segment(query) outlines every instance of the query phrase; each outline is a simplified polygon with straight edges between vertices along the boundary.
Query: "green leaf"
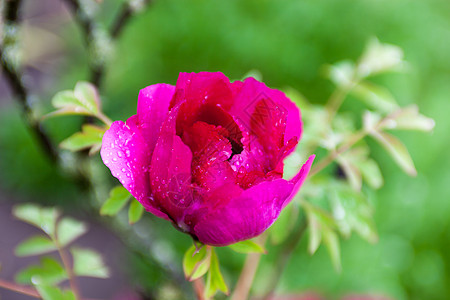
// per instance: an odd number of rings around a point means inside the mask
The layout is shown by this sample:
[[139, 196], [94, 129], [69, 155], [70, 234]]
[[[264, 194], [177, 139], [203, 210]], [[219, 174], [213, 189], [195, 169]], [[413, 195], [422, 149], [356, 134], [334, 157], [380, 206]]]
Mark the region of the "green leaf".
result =
[[22, 242], [16, 247], [15, 251], [15, 255], [20, 256], [29, 256], [42, 254], [58, 250], [52, 240], [44, 236], [34, 236]]
[[322, 232], [323, 239], [328, 251], [332, 261], [334, 267], [337, 272], [341, 271], [340, 245], [338, 236], [335, 231], [330, 230], [326, 227]]
[[382, 186], [384, 182], [382, 174], [380, 169], [378, 165], [374, 160], [370, 159], [366, 159], [366, 160], [358, 163], [358, 167], [360, 170], [364, 179], [367, 183], [368, 185], [374, 189], [378, 189]]
[[96, 146], [97, 149], [99, 149], [98, 145], [101, 146], [102, 140], [103, 135], [105, 131], [105, 128], [88, 124], [82, 126], [82, 131], [74, 134], [68, 138], [63, 141], [60, 145], [61, 148], [66, 149], [72, 151], [77, 151], [88, 148]]
[[357, 67], [357, 73], [360, 78], [363, 78], [372, 75], [384, 72], [393, 71], [397, 70], [403, 67], [405, 64], [403, 60], [403, 52], [401, 48], [397, 46], [383, 43], [380, 43], [378, 39], [374, 37], [369, 41]]
[[344, 155], [338, 156], [336, 159], [339, 165], [340, 165], [348, 180], [353, 189], [357, 191], [360, 191], [362, 186], [362, 177], [361, 173], [359, 169], [355, 163], [351, 155]]
[[67, 291], [63, 291], [56, 287], [50, 285], [42, 284], [35, 284], [35, 286], [38, 292], [41, 296], [43, 300], [74, 300], [76, 299], [72, 291], [68, 290]]
[[41, 229], [46, 233], [51, 236], [53, 236], [55, 231], [55, 224], [57, 219], [59, 215], [58, 211], [54, 208], [43, 208], [39, 206], [32, 204], [24, 204], [13, 207], [13, 215], [17, 218]]
[[425, 116], [420, 114], [417, 105], [411, 105], [407, 107], [402, 108], [400, 112], [396, 113], [393, 119], [395, 121], [391, 129], [409, 130], [426, 131], [430, 131], [434, 128], [435, 124], [434, 120]]
[[339, 230], [344, 236], [349, 237], [352, 230], [356, 231], [361, 237], [372, 243], [376, 242], [378, 238], [374, 221], [373, 220], [373, 209], [362, 193], [355, 191], [346, 185], [337, 183], [330, 188], [330, 198], [332, 201], [333, 214], [339, 229]]
[[90, 277], [105, 278], [109, 277], [109, 272], [108, 268], [104, 264], [101, 255], [95, 251], [88, 249], [75, 248], [71, 248], [71, 252], [73, 256], [74, 266], [74, 273], [78, 276], [85, 276]]
[[273, 244], [277, 245], [283, 242], [289, 235], [298, 217], [299, 210], [297, 205], [293, 203], [289, 205], [284, 209], [283, 209], [278, 218], [275, 222], [270, 228], [270, 237]]
[[131, 195], [123, 186], [118, 186], [113, 188], [110, 192], [110, 196], [102, 206], [100, 212], [101, 215], [107, 215], [112, 216], [117, 214], [125, 205], [128, 201], [130, 199]]
[[389, 113], [395, 110], [399, 107], [397, 103], [391, 93], [385, 88], [381, 86], [378, 86], [368, 82], [361, 82], [353, 88], [351, 92], [358, 99], [364, 102], [368, 106], [381, 112]]
[[55, 108], [58, 108], [58, 110], [46, 115], [46, 117], [58, 115], [91, 115], [95, 116], [99, 114], [100, 110], [100, 100], [96, 88], [91, 84], [87, 82], [78, 82], [75, 87], [74, 91], [70, 90], [67, 90], [59, 92], [52, 98], [52, 103]]
[[84, 234], [87, 230], [87, 226], [83, 223], [69, 217], [65, 217], [58, 223], [57, 228], [57, 233], [58, 241], [63, 248], [79, 237]]
[[319, 221], [314, 215], [310, 215], [308, 218], [309, 237], [308, 250], [308, 251], [311, 255], [315, 253], [319, 247], [322, 240], [321, 227], [321, 225]]
[[372, 131], [370, 134], [373, 137], [384, 147], [394, 160], [406, 173], [412, 176], [416, 176], [417, 172], [411, 157], [407, 149], [401, 141], [392, 135], [385, 132]]
[[197, 279], [203, 276], [208, 270], [210, 266], [211, 258], [211, 248], [207, 246], [202, 246], [198, 249], [194, 244], [186, 252], [183, 259], [183, 268], [185, 276], [187, 280], [192, 281]]
[[58, 92], [52, 99], [52, 103], [55, 108], [63, 109], [68, 110], [73, 110], [74, 113], [83, 114], [91, 114], [92, 112], [88, 107], [84, 106], [82, 102], [79, 101], [72, 90], [63, 90], [65, 91]]
[[76, 84], [74, 91], [75, 96], [81, 104], [94, 114], [98, 114], [100, 110], [100, 98], [97, 91], [96, 87], [92, 84], [88, 82], [81, 81]]
[[347, 61], [342, 61], [329, 66], [328, 72], [328, 76], [333, 83], [337, 86], [342, 88], [346, 88], [350, 87], [353, 83], [354, 80], [355, 68], [354, 64], [350, 61], [345, 60]]
[[246, 79], [251, 77], [259, 81], [262, 81], [262, 74], [259, 70], [255, 69], [252, 69], [246, 73], [241, 79], [242, 81]]
[[260, 245], [250, 240], [246, 240], [227, 246], [232, 250], [237, 252], [246, 254], [247, 253], [266, 253], [266, 250]]
[[325, 211], [303, 200], [302, 205], [305, 209], [308, 220], [308, 228], [310, 229], [308, 250], [310, 254], [314, 254], [320, 245], [322, 240], [327, 248], [334, 267], [336, 271], [340, 272], [341, 268], [339, 239], [337, 233], [335, 232], [336, 224], [332, 217]]
[[364, 129], [366, 132], [370, 132], [377, 131], [381, 120], [381, 116], [380, 114], [369, 111], [365, 111], [363, 115], [363, 125]]
[[142, 216], [144, 211], [144, 207], [135, 199], [133, 198], [131, 201], [128, 212], [129, 224], [134, 224], [140, 220]]
[[51, 285], [57, 284], [67, 279], [68, 278], [67, 274], [65, 270], [58, 261], [51, 257], [43, 257], [40, 261], [40, 265], [33, 265], [26, 268], [20, 271], [16, 276], [16, 281], [22, 284], [44, 283]]
[[224, 294], [228, 295], [229, 291], [227, 286], [220, 271], [219, 262], [216, 254], [213, 247], [211, 250], [211, 263], [207, 277], [205, 288], [205, 298], [209, 299], [215, 295], [218, 290], [222, 291]]

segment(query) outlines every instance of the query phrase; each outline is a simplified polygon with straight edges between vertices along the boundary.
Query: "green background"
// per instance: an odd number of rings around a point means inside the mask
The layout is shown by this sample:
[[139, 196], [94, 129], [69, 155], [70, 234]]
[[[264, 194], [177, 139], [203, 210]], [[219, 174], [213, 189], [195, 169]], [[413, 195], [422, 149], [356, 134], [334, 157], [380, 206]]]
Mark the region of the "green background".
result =
[[[311, 258], [307, 253], [305, 240], [299, 245], [283, 276], [279, 291], [289, 293], [315, 291], [333, 299], [351, 293], [369, 293], [389, 296], [395, 299], [448, 299], [450, 292], [450, 134], [450, 2], [446, 0], [335, 0], [325, 1], [315, 0], [189, 1], [168, 0], [156, 1], [129, 23], [118, 42], [101, 91], [105, 112], [114, 119], [125, 119], [135, 112], [138, 91], [145, 86], [159, 82], [174, 83], [180, 71], [219, 71], [236, 80], [251, 70], [260, 71], [266, 84], [276, 88], [292, 87], [300, 91], [311, 103], [324, 103], [334, 88], [324, 76], [324, 66], [345, 59], [358, 59], [370, 37], [376, 36], [382, 42], [398, 45], [404, 50], [406, 60], [409, 64], [408, 72], [377, 76], [375, 81], [389, 88], [401, 105], [417, 103], [422, 113], [437, 121], [433, 133], [403, 133], [399, 135], [408, 147], [419, 174], [413, 179], [402, 173], [381, 148], [372, 143], [374, 156], [380, 163], [385, 180], [384, 186], [374, 195], [375, 218], [381, 240], [373, 246], [356, 236], [342, 242], [342, 273], [335, 273], [324, 246]], [[77, 188], [67, 175], [56, 170], [49, 164], [26, 131], [16, 106], [2, 103], [0, 115], [0, 187], [8, 193], [16, 195], [25, 201], [38, 201], [49, 204], [62, 203], [76, 207], [81, 206]], [[41, 112], [50, 111], [49, 100], [56, 91], [73, 87], [77, 80], [88, 79], [87, 56], [79, 30], [64, 10], [58, 9], [64, 24], [55, 34], [59, 37], [61, 50], [57, 66], [48, 77], [50, 83], [40, 85], [36, 90], [42, 105], [37, 105]], [[52, 119], [45, 123], [53, 138], [60, 141], [78, 129], [80, 118]], [[242, 258], [223, 250], [220, 254], [228, 283], [237, 276]], [[189, 241], [164, 222], [154, 220], [159, 236], [170, 235], [175, 241], [175, 251], [183, 252]], [[109, 24], [121, 1], [104, 2], [99, 13], [102, 24]], [[255, 287], [264, 285], [264, 273], [270, 266], [270, 257], [263, 260]], [[142, 269], [134, 274], [140, 284], [153, 285], [144, 279], [151, 271]], [[342, 110], [352, 110], [356, 102], [349, 97]], [[26, 11], [35, 9], [29, 0]], [[2, 99], [10, 98], [8, 94], [2, 92]]]

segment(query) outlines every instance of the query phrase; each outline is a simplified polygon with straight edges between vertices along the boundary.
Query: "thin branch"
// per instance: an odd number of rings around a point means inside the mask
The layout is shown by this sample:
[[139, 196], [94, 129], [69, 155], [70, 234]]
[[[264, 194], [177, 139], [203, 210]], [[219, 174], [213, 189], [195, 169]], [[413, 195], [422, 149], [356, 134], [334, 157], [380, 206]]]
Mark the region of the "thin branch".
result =
[[[244, 300], [248, 299], [248, 296], [256, 274], [260, 261], [262, 254], [260, 253], [251, 253], [247, 255], [245, 263], [231, 298], [233, 300]], [[264, 245], [267, 239], [267, 233], [260, 236], [258, 243]]]
[[57, 244], [57, 249], [67, 273], [70, 286], [76, 300], [81, 299], [79, 288], [76, 279], [73, 269], [70, 263], [69, 258], [67, 255], [66, 251], [62, 248], [58, 240], [55, 240], [56, 246]]
[[[125, 26], [129, 21], [135, 12], [135, 11], [129, 1], [128, 1], [123, 4], [121, 9], [113, 22], [111, 27], [110, 34], [113, 39], [117, 39], [117, 38], [121, 33]], [[146, 6], [152, 1], [148, 0], [143, 0], [142, 3], [143, 6]]]
[[[6, 52], [6, 47], [10, 47], [14, 46], [6, 43], [14, 43], [14, 39], [11, 41], [4, 41], [0, 49], [1, 67], [2, 65], [3, 72], [11, 89], [13, 94], [19, 103], [24, 117], [28, 126], [40, 145], [44, 152], [52, 162], [56, 163], [58, 159], [58, 155], [55, 147], [45, 131], [41, 126], [40, 122], [34, 117], [32, 109], [29, 103], [29, 94], [21, 77], [20, 72], [16, 70], [8, 59]], [[5, 24], [12, 27], [18, 26], [18, 17], [21, 0], [17, 0], [13, 1], [6, 1], [5, 12]]]
[[41, 299], [41, 297], [35, 288], [29, 286], [21, 285], [0, 279], [0, 287], [5, 289], [36, 298]]
[[[89, 50], [92, 48], [93, 42], [95, 42], [95, 30], [97, 26], [95, 20], [89, 17], [83, 10], [78, 0], [64, 0], [73, 12], [74, 19], [79, 25], [82, 31], [86, 45]], [[127, 0], [123, 5], [113, 22], [109, 34], [114, 41], [118, 38], [126, 25], [134, 14], [135, 10]], [[95, 86], [100, 87], [105, 71], [105, 62], [97, 62], [90, 58], [90, 80]], [[152, 2], [149, 0], [142, 0], [142, 5], [145, 6]]]
[[348, 150], [355, 144], [362, 139], [367, 136], [368, 132], [364, 130], [361, 130], [353, 135], [348, 141], [348, 142], [343, 145], [336, 150], [329, 153], [328, 155], [312, 168], [308, 176], [311, 177], [313, 176], [322, 170], [335, 160], [339, 155], [347, 151]]
[[[92, 48], [92, 44], [95, 39], [94, 33], [97, 25], [94, 20], [89, 17], [83, 10], [78, 0], [64, 0], [73, 12], [74, 19], [81, 29], [86, 46], [89, 52]], [[103, 71], [104, 65], [95, 63], [91, 58], [89, 58], [90, 80], [95, 86], [99, 87], [103, 76]], [[88, 53], [89, 56], [92, 54]]]
[[205, 289], [204, 283], [202, 278], [201, 278], [194, 280], [192, 283], [197, 300], [205, 300], [204, 293], [204, 287]]
[[237, 283], [231, 299], [234, 300], [244, 300], [248, 299], [248, 296], [255, 276], [257, 271], [262, 254], [260, 253], [252, 253], [247, 255], [244, 265], [243, 269]]

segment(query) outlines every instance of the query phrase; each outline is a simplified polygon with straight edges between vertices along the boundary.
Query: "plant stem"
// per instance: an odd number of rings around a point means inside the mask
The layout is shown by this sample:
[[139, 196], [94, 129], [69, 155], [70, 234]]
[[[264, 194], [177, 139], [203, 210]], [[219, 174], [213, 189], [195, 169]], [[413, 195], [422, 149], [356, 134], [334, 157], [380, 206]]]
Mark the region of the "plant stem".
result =
[[[98, 26], [95, 20], [86, 14], [80, 4], [79, 0], [64, 0], [73, 12], [73, 17], [76, 23], [78, 23], [82, 31], [86, 46], [89, 50], [95, 41], [95, 30]], [[129, 22], [134, 12], [132, 7], [127, 0], [115, 18], [109, 31], [110, 36], [114, 41], [118, 38], [126, 24]], [[100, 88], [105, 72], [105, 65], [104, 61], [100, 62], [96, 62], [91, 57], [89, 62], [90, 68], [90, 80], [96, 87]], [[148, 5], [151, 0], [144, 0], [142, 5]]]
[[[116, 39], [122, 32], [122, 31], [133, 15], [134, 11], [128, 0], [128, 2], [124, 3], [120, 11], [113, 22], [111, 27], [110, 34], [113, 39]], [[143, 5], [145, 6], [147, 5], [152, 1], [148, 0], [143, 0]]]
[[[231, 298], [231, 300], [246, 300], [248, 297], [260, 261], [262, 254], [260, 253], [251, 253], [247, 255], [245, 263]], [[260, 237], [259, 242], [262, 245], [264, 245], [267, 239], [267, 234], [264, 234]]]
[[195, 279], [192, 283], [196, 297], [199, 300], [204, 300], [204, 283], [202, 278]]
[[329, 117], [328, 118], [330, 122], [334, 119], [334, 117], [342, 104], [344, 101], [350, 89], [351, 88], [339, 87], [335, 89], [335, 90], [332, 94], [327, 102], [326, 109], [328, 113]]
[[[2, 69], [11, 89], [21, 108], [23, 117], [31, 132], [37, 140], [40, 146], [51, 162], [56, 163], [58, 160], [58, 154], [53, 144], [38, 120], [34, 117], [32, 109], [29, 103], [29, 94], [22, 80], [20, 72], [15, 68], [6, 53], [8, 47], [13, 47], [17, 36], [12, 36], [7, 39], [4, 39], [0, 48], [0, 58]], [[4, 14], [5, 24], [12, 27], [17, 27], [18, 23], [19, 11], [21, 0], [13, 0], [5, 2]], [[17, 30], [11, 30], [13, 35], [17, 35]]]
[[243, 300], [247, 299], [258, 267], [261, 257], [262, 253], [252, 253], [247, 255], [245, 263], [242, 271], [237, 283], [231, 299], [234, 300]]
[[108, 126], [108, 128], [110, 127], [113, 122], [113, 121], [101, 112], [98, 115], [97, 113], [97, 118], [103, 122], [104, 124]]
[[41, 297], [35, 288], [10, 282], [0, 279], [0, 287], [5, 289], [36, 298], [41, 299]]
[[343, 145], [336, 150], [329, 153], [328, 155], [312, 168], [308, 176], [311, 177], [313, 176], [322, 170], [335, 160], [339, 155], [345, 152], [351, 148], [352, 146], [365, 137], [368, 133], [367, 131], [363, 130], [356, 132], [351, 138], [350, 138], [348, 142]]
[[74, 294], [75, 300], [77, 300], [81, 299], [80, 293], [73, 270], [66, 252], [61, 246], [59, 242], [56, 237], [55, 242], [58, 252], [60, 256], [65, 269], [68, 275], [68, 278], [71, 289]]

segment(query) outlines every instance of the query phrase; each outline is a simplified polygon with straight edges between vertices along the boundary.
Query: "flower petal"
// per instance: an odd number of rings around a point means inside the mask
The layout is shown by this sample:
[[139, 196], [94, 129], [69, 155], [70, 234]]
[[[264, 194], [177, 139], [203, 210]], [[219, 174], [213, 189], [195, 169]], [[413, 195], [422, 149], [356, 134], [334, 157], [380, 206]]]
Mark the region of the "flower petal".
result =
[[208, 215], [201, 217], [193, 229], [193, 234], [203, 243], [214, 246], [224, 246], [254, 237], [260, 234], [270, 226], [277, 218], [281, 210], [282, 205], [285, 200], [291, 193], [293, 186], [294, 185], [283, 179], [263, 182], [244, 191], [238, 196], [233, 198], [227, 203], [222, 203], [222, 207], [218, 207], [210, 211]]
[[128, 119], [126, 124], [122, 121], [115, 121], [105, 133], [102, 141], [101, 156], [104, 163], [111, 171], [112, 175], [117, 178], [126, 189], [144, 206], [146, 210], [161, 218], [169, 219], [165, 213], [161, 212], [159, 207], [155, 202], [153, 198], [150, 185], [148, 168], [150, 161], [150, 154], [147, 150], [147, 145], [138, 128], [137, 114]]
[[312, 155], [302, 167], [300, 171], [294, 178], [289, 181], [282, 179], [278, 179], [271, 181], [266, 181], [245, 190], [238, 196], [231, 198], [228, 203], [221, 201], [221, 207], [217, 207], [205, 217], [199, 217], [197, 223], [194, 227], [192, 233], [202, 242], [209, 245], [218, 246], [223, 246], [227, 245], [255, 237], [265, 231], [277, 218], [282, 209], [289, 203], [296, 194], [308, 174], [315, 155]]
[[152, 152], [157, 141], [161, 126], [167, 116], [170, 103], [175, 91], [175, 87], [168, 84], [155, 84], [140, 90], [138, 98], [137, 113], [139, 121], [141, 132], [148, 146], [147, 151]]
[[[241, 84], [233, 83], [233, 91], [238, 90], [233, 106], [229, 112], [238, 119], [250, 132], [252, 129], [252, 123], [263, 124], [261, 121], [280, 118], [283, 115], [287, 115], [285, 123], [280, 125], [284, 128], [284, 142], [286, 144], [290, 140], [295, 137], [300, 141], [302, 129], [302, 123], [300, 117], [300, 112], [296, 105], [281, 91], [269, 88], [263, 83], [258, 81], [253, 78], [248, 78]], [[259, 104], [261, 100], [265, 100], [264, 105]], [[291, 149], [286, 155], [295, 150]], [[256, 110], [259, 105], [259, 111]]]
[[177, 223], [183, 219], [185, 209], [192, 204], [193, 198], [193, 194], [191, 182], [191, 171], [192, 153], [188, 146], [183, 143], [180, 137], [176, 135], [176, 118], [179, 106], [169, 112], [168, 117], [162, 126], [159, 138], [153, 152], [150, 170], [150, 180], [152, 189], [156, 200], [163, 209], [172, 219], [173, 222]]

